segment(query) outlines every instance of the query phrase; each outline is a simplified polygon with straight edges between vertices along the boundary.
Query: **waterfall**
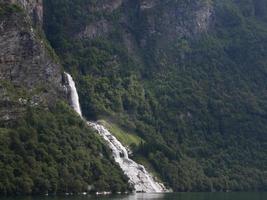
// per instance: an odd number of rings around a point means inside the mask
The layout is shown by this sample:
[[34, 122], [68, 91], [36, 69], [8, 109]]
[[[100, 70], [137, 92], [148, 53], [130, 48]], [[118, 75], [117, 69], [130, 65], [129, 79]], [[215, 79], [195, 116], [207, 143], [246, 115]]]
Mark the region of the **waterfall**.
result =
[[125, 174], [130, 180], [130, 185], [131, 183], [134, 187], [136, 192], [148, 192], [146, 193], [162, 192], [166, 191], [166, 190], [163, 184], [156, 182], [152, 176], [147, 172], [143, 165], [138, 164], [134, 161], [130, 159], [129, 159], [127, 150], [126, 149], [105, 127], [99, 124], [91, 122], [88, 122], [88, 125], [92, 127], [97, 130], [97, 131], [103, 138], [105, 140], [112, 151], [113, 152], [113, 156], [115, 160], [119, 165]]
[[79, 98], [77, 90], [75, 84], [71, 75], [67, 73], [64, 74], [67, 76], [68, 82], [71, 92], [71, 105], [76, 112], [82, 117], [82, 114], [79, 102]]
[[[167, 192], [167, 190], [163, 184], [156, 181], [151, 174], [148, 173], [144, 166], [137, 163], [128, 157], [128, 153], [125, 147], [103, 126], [97, 123], [93, 122], [87, 122], [88, 126], [89, 126], [96, 130], [101, 137], [106, 141], [109, 147], [112, 151], [115, 162], [117, 162], [123, 171], [125, 175], [129, 178], [129, 183], [134, 186], [135, 191], [137, 192], [154, 193]], [[71, 91], [71, 96], [72, 106], [75, 111], [82, 117], [77, 90], [74, 82], [71, 76], [66, 73]]]

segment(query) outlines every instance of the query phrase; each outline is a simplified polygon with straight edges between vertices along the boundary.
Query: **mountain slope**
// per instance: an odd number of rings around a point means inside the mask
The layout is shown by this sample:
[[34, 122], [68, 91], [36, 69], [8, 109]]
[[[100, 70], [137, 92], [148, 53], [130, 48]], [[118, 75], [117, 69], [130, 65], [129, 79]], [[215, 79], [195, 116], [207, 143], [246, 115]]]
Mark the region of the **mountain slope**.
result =
[[47, 36], [67, 69], [76, 76], [83, 114], [90, 119], [105, 119], [120, 126], [128, 132], [136, 134], [144, 140], [143, 144], [133, 147], [136, 159], [147, 160], [157, 173], [176, 191], [267, 190], [267, 169], [267, 139], [266, 126], [267, 118], [266, 95], [267, 45], [266, 2], [262, 0], [204, 0], [200, 1], [174, 0], [163, 1], [147, 0], [80, 1], [76, 2], [66, 0], [62, 1], [45, 0], [45, 28]]
[[1, 122], [6, 123], [14, 118], [19, 118], [21, 112], [22, 114], [26, 104], [39, 105], [52, 104], [55, 99], [54, 97], [64, 97], [66, 94], [66, 90], [64, 93], [64, 81], [62, 77], [62, 69], [55, 57], [51, 48], [49, 49], [42, 34], [37, 26], [32, 26], [31, 22], [30, 15], [17, 5], [6, 3], [1, 3], [1, 36], [0, 40], [1, 54], [0, 72], [1, 90], [1, 112], [4, 108], [0, 115]]
[[69, 87], [61, 65], [55, 53], [46, 40], [42, 30], [42, 1], [37, 0], [29, 1], [18, 1], [0, 0], [0, 141], [0, 195], [62, 193], [72, 193], [106, 191], [129, 191], [128, 181], [112, 158], [110, 151], [93, 130], [89, 129], [80, 117], [76, 115], [68, 105], [69, 97]]

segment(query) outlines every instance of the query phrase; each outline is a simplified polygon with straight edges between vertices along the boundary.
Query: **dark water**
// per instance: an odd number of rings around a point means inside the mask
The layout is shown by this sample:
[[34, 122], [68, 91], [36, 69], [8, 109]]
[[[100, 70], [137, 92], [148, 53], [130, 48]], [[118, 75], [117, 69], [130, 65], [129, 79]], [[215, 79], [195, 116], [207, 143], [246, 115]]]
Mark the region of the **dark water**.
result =
[[153, 200], [267, 200], [267, 193], [171, 193], [169, 194], [140, 194], [124, 196], [123, 195], [111, 196], [68, 196], [46, 197], [10, 197], [8, 198], [4, 197], [0, 197], [0, 200], [140, 200], [144, 199]]

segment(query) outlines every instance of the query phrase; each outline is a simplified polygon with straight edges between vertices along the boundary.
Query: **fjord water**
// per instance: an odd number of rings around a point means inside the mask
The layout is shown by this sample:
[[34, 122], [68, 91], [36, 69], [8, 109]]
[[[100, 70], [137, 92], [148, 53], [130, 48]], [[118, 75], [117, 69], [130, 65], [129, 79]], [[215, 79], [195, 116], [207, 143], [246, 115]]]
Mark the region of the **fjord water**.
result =
[[[148, 173], [144, 166], [137, 163], [129, 158], [127, 150], [105, 127], [97, 123], [93, 122], [87, 122], [88, 126], [89, 126], [96, 130], [101, 137], [105, 140], [112, 151], [114, 159], [119, 165], [123, 171], [125, 175], [129, 178], [129, 183], [134, 186], [135, 191], [142, 192], [151, 193], [155, 192], [159, 193], [168, 191], [163, 184], [154, 179], [154, 177]], [[82, 119], [82, 113], [79, 102], [79, 98], [75, 84], [70, 74], [65, 73], [68, 79], [70, 90], [71, 88], [71, 103], [73, 108], [80, 116]]]
[[266, 200], [267, 198], [267, 193], [243, 193], [239, 192], [241, 193], [174, 193], [148, 194], [144, 193], [144, 194], [127, 195], [103, 196], [60, 196], [36, 197], [19, 197], [1, 198], [0, 196], [0, 200]]

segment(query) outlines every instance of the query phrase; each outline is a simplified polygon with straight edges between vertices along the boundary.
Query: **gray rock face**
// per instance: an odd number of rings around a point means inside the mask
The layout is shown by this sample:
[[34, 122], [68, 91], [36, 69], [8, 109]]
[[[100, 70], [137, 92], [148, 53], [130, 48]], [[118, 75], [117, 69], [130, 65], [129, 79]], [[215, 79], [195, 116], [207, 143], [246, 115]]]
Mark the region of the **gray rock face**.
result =
[[93, 4], [95, 5], [91, 5], [87, 8], [91, 11], [89, 12], [103, 12], [110, 13], [117, 9], [122, 5], [123, 1], [124, 0], [103, 0], [101, 1], [97, 1], [97, 2]]
[[95, 22], [85, 27], [84, 31], [83, 31], [80, 33], [78, 35], [79, 38], [87, 38], [92, 39], [96, 37], [103, 36], [109, 32], [112, 28], [112, 26], [105, 20], [102, 20]]
[[43, 0], [2, 0], [5, 2], [13, 4], [17, 4], [23, 8], [30, 17], [34, 25], [42, 25], [43, 21]]
[[200, 34], [208, 31], [212, 25], [213, 21], [213, 9], [212, 4], [207, 1], [201, 1], [195, 0], [188, 2], [163, 1], [151, 0], [140, 0], [140, 15], [141, 21], [147, 22], [142, 26], [145, 27], [145, 31], [140, 40], [142, 46], [146, 46], [147, 43], [150, 37], [159, 41], [163, 40], [168, 41], [173, 44], [177, 38], [188, 37], [195, 37]]
[[[87, 25], [86, 25], [80, 33], [78, 33], [76, 37], [80, 39], [93, 39], [97, 37], [100, 37], [105, 36], [113, 30], [113, 25], [109, 20], [105, 19], [99, 19]], [[96, 16], [98, 12], [99, 13], [111, 14], [117, 10], [122, 6], [124, 1], [122, 0], [105, 0], [94, 3], [90, 3], [92, 4], [88, 5], [88, 9], [90, 13], [95, 13]]]
[[105, 17], [93, 19], [90, 23], [85, 26], [82, 31], [76, 34], [76, 38], [83, 39], [93, 39], [101, 37], [107, 38], [110, 35], [119, 27], [121, 28], [122, 37], [124, 41], [124, 45], [130, 54], [135, 56], [139, 51], [139, 49], [147, 48], [154, 51], [167, 48], [175, 44], [180, 45], [180, 39], [187, 38], [196, 38], [201, 34], [208, 32], [212, 27], [214, 23], [214, 14], [215, 12], [211, 1], [201, 1], [197, 0], [187, 1], [181, 1], [167, 0], [163, 1], [157, 0], [138, 0], [134, 1], [130, 0], [118, 0], [108, 1], [104, 0], [102, 1], [90, 6], [90, 12], [98, 12], [112, 15], [113, 14], [120, 13], [119, 17], [115, 20], [111, 20], [110, 17], [105, 18]]
[[[62, 70], [60, 64], [55, 61], [56, 60], [52, 50], [49, 51], [46, 41], [42, 39], [41, 33], [35, 30], [31, 21], [23, 12], [18, 11], [0, 17], [0, 92], [0, 122], [11, 121], [21, 115], [27, 106], [33, 106], [42, 105], [47, 106], [51, 105], [59, 98], [66, 96], [66, 88], [63, 83], [65, 79], [62, 75]], [[31, 5], [35, 5], [39, 1], [33, 1], [33, 4], [30, 4], [31, 1], [27, 1], [25, 9], [31, 8]]]
[[[133, 30], [137, 28], [142, 31], [142, 43], [145, 43], [145, 39], [157, 36], [167, 37], [170, 39], [179, 37], [196, 35], [208, 31], [212, 24], [213, 20], [213, 14], [214, 12], [212, 4], [208, 1], [203, 1], [195, 0], [188, 2], [184, 1], [184, 2], [152, 0], [140, 0], [135, 2], [128, 0], [115, 0], [111, 1], [105, 1], [94, 5], [90, 5], [89, 12], [98, 12], [111, 13], [116, 11], [122, 7], [122, 12], [121, 19], [119, 21], [125, 24]], [[84, 31], [78, 34], [80, 38], [84, 36], [91, 39], [97, 36], [102, 36], [112, 31], [112, 21], [103, 19], [97, 21], [93, 21], [84, 28]], [[129, 15], [129, 11], [133, 9], [133, 7], [138, 8], [138, 11], [132, 11], [139, 14], [134, 18], [139, 18], [140, 24], [131, 25], [128, 19]], [[138, 27], [141, 23], [143, 27]]]

